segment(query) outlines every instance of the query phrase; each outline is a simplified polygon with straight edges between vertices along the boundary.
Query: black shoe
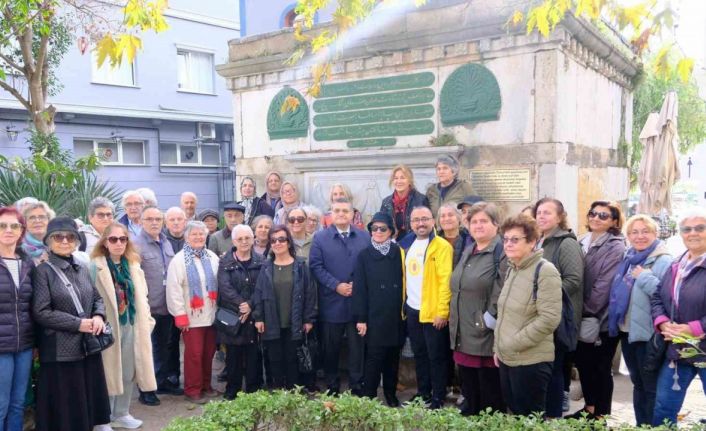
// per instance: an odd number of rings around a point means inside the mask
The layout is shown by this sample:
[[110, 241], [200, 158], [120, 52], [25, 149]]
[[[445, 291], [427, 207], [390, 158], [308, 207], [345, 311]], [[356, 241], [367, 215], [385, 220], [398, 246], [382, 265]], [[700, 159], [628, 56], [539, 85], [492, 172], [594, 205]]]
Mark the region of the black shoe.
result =
[[353, 386], [355, 387], [351, 387], [351, 394], [358, 397], [363, 397], [364, 395], [362, 387], [358, 386]]
[[419, 393], [417, 393], [406, 403], [412, 403], [421, 400], [424, 407], [429, 407], [431, 402], [431, 395], [427, 395]]
[[569, 415], [563, 416], [564, 419], [581, 419], [585, 416], [587, 420], [594, 420], [599, 419], [594, 414], [585, 409], [585, 407]]
[[336, 387], [329, 387], [327, 390], [327, 394], [331, 396], [338, 396], [340, 393], [340, 388]]
[[159, 406], [161, 403], [159, 399], [156, 395], [154, 391], [149, 391], [151, 392], [141, 392], [139, 396], [139, 402], [145, 405], [150, 406]]
[[160, 386], [158, 388], [156, 392], [158, 394], [163, 394], [176, 396], [180, 396], [184, 394], [183, 389], [174, 384], [167, 380]]
[[400, 406], [400, 404], [399, 400], [394, 393], [392, 394], [384, 394], [384, 397], [386, 402], [389, 407], [391, 407], [395, 408]]

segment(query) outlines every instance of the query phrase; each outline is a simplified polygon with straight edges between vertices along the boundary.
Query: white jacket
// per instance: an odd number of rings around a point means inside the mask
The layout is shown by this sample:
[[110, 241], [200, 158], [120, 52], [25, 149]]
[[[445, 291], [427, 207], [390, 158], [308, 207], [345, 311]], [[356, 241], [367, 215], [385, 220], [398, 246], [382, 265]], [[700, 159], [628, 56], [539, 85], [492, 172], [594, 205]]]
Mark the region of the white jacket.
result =
[[[190, 305], [190, 296], [184, 256], [184, 252], [180, 251], [174, 257], [168, 267], [166, 293], [167, 307], [170, 313], [175, 319], [175, 323], [179, 326], [186, 325], [190, 328], [211, 326], [215, 319], [216, 304], [208, 296], [206, 288], [206, 279], [201, 260], [194, 259], [201, 283], [201, 295], [204, 301], [204, 305], [201, 309], [192, 311]], [[205, 250], [208, 254], [214, 277], [217, 275], [219, 260], [218, 256], [210, 250]]]

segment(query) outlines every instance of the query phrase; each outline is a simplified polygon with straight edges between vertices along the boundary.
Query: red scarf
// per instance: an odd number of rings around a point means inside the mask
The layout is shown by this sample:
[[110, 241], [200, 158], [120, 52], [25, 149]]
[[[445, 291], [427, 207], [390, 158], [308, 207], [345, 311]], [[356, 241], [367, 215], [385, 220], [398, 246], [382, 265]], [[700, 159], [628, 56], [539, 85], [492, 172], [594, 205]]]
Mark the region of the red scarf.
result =
[[395, 190], [392, 197], [393, 203], [393, 207], [394, 213], [404, 213], [406, 209], [408, 202], [411, 190], [404, 197], [400, 197], [397, 191]]

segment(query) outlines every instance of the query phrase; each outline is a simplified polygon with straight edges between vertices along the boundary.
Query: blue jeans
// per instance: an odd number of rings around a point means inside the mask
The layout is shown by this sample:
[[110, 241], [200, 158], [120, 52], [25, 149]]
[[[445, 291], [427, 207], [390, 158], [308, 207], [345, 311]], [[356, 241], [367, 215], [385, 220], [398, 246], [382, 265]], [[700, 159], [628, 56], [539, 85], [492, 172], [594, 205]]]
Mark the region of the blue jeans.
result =
[[[677, 415], [682, 406], [688, 388], [691, 382], [698, 373], [703, 386], [704, 394], [706, 394], [706, 368], [697, 368], [692, 365], [681, 362], [677, 364], [675, 369], [669, 368], [670, 361], [666, 359], [659, 372], [657, 383], [657, 392], [655, 404], [654, 414], [652, 422], [654, 426], [660, 425], [666, 420], [673, 424], [677, 424]], [[676, 391], [672, 389], [674, 382], [673, 377], [676, 371], [678, 375], [678, 382], [680, 389]]]
[[644, 371], [645, 358], [647, 342], [640, 341], [629, 343], [627, 333], [621, 332], [620, 334], [623, 357], [630, 373], [630, 378], [633, 385], [633, 403], [636, 422], [638, 426], [645, 425], [651, 425], [653, 417], [656, 393], [656, 389], [657, 371]]
[[4, 353], [0, 354], [0, 431], [21, 431], [23, 428], [24, 410], [24, 404], [27, 388], [29, 382], [32, 360], [32, 349], [28, 349], [23, 351], [15, 353]]

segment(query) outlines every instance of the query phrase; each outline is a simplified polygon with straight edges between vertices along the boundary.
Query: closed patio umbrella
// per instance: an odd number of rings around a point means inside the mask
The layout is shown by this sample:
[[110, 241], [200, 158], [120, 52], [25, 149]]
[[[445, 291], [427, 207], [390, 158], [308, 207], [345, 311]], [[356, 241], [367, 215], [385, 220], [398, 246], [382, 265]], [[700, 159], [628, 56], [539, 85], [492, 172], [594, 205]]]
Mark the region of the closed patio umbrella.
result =
[[638, 175], [639, 184], [641, 192], [639, 206], [639, 212], [656, 216], [665, 209], [670, 215], [672, 211], [671, 188], [680, 176], [677, 160], [676, 148], [678, 144], [677, 120], [678, 114], [678, 101], [676, 93], [672, 91], [667, 94], [659, 114], [655, 113], [650, 114], [640, 134], [639, 139], [643, 146], [643, 154]]

